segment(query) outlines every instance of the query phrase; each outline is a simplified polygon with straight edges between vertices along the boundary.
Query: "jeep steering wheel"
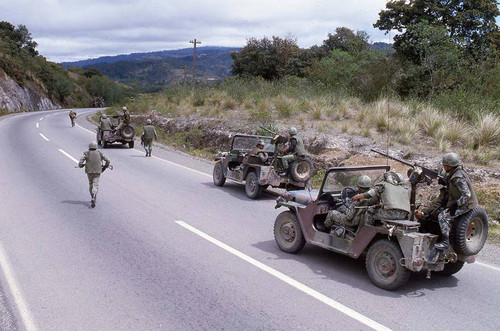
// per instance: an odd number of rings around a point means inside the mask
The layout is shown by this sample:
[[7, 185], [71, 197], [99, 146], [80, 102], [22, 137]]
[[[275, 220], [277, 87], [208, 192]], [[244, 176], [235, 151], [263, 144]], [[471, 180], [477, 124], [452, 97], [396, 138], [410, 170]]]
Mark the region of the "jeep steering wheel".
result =
[[351, 197], [358, 193], [352, 188], [350, 187], [346, 187], [342, 189], [340, 198], [343, 205], [348, 209], [351, 203], [351, 199], [349, 196], [349, 192], [350, 192], [354, 193], [351, 196]]

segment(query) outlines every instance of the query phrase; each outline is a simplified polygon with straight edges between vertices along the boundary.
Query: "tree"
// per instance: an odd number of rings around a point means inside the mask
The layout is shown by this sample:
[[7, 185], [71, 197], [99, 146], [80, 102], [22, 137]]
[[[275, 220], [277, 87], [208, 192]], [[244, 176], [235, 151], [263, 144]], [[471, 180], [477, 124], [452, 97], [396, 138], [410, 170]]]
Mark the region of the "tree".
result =
[[369, 43], [368, 44], [369, 35], [364, 31], [357, 31], [356, 33], [352, 30], [345, 27], [339, 27], [334, 34], [329, 33], [327, 39], [323, 41], [323, 47], [327, 52], [327, 53], [333, 50], [339, 50], [347, 52], [360, 52], [368, 49]]
[[25, 25], [20, 25], [16, 28], [10, 23], [3, 20], [0, 24], [0, 41], [7, 45], [9, 53], [14, 54], [18, 53], [23, 49], [27, 51], [31, 56], [37, 56], [38, 52], [34, 49], [37, 47], [37, 43], [33, 41], [30, 33]]
[[298, 46], [295, 38], [282, 38], [273, 36], [272, 40], [265, 37], [263, 39], [249, 38], [246, 45], [240, 52], [231, 52], [231, 57], [233, 58], [232, 73], [236, 75], [262, 77], [267, 80], [273, 80], [281, 78], [287, 75], [301, 75], [301, 70], [308, 65], [308, 54], [305, 50], [301, 50]]
[[416, 50], [406, 47], [403, 52], [401, 45], [411, 43], [412, 35], [408, 28], [424, 21], [433, 26], [443, 26], [452, 40], [476, 60], [484, 59], [493, 53], [500, 54], [500, 31], [495, 19], [500, 13], [497, 0], [392, 0], [385, 5], [387, 9], [380, 12], [378, 21], [373, 25], [381, 30], [389, 31], [396, 30], [402, 33], [394, 37], [394, 45], [397, 51], [414, 62], [419, 62], [419, 57]]

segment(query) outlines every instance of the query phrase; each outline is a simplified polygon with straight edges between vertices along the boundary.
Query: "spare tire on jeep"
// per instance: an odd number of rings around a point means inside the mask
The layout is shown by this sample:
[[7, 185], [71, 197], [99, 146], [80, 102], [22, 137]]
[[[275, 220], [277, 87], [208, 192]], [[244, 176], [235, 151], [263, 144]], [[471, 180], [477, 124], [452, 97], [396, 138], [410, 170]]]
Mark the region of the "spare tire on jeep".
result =
[[120, 133], [123, 138], [130, 139], [134, 137], [135, 135], [135, 128], [131, 125], [126, 125], [122, 127]]
[[452, 223], [450, 237], [453, 247], [457, 253], [468, 256], [478, 254], [486, 242], [488, 230], [488, 217], [484, 210], [479, 207], [476, 207], [470, 211], [456, 218]]
[[289, 173], [291, 178], [297, 182], [307, 182], [313, 175], [315, 170], [312, 161], [306, 158], [302, 158], [292, 162], [289, 167]]

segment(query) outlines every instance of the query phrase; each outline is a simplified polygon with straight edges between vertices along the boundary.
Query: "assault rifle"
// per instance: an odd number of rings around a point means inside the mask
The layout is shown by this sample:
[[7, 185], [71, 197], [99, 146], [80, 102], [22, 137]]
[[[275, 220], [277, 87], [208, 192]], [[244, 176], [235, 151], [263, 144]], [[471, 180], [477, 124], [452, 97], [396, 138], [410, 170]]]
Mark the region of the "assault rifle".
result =
[[391, 156], [389, 154], [379, 151], [375, 149], [370, 150], [374, 152], [379, 154], [383, 156], [411, 167], [408, 172], [408, 175], [411, 186], [410, 204], [411, 210], [410, 217], [410, 221], [413, 221], [415, 213], [416, 189], [417, 184], [424, 182], [430, 185], [433, 179], [438, 179], [439, 184], [445, 185], [445, 180], [440, 174], [440, 170], [434, 170], [426, 167], [420, 164], [407, 161]]

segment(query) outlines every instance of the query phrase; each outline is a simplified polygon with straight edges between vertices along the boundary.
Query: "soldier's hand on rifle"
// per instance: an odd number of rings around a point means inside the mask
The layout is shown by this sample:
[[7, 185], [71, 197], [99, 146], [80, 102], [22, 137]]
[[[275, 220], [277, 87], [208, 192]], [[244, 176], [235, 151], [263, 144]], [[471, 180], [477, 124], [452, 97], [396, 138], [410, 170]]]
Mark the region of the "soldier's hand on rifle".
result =
[[420, 220], [421, 219], [423, 218], [424, 214], [422, 211], [418, 210], [416, 211], [415, 212], [415, 217]]
[[352, 197], [353, 202], [354, 201], [360, 200], [365, 198], [364, 195], [365, 194], [358, 194]]

